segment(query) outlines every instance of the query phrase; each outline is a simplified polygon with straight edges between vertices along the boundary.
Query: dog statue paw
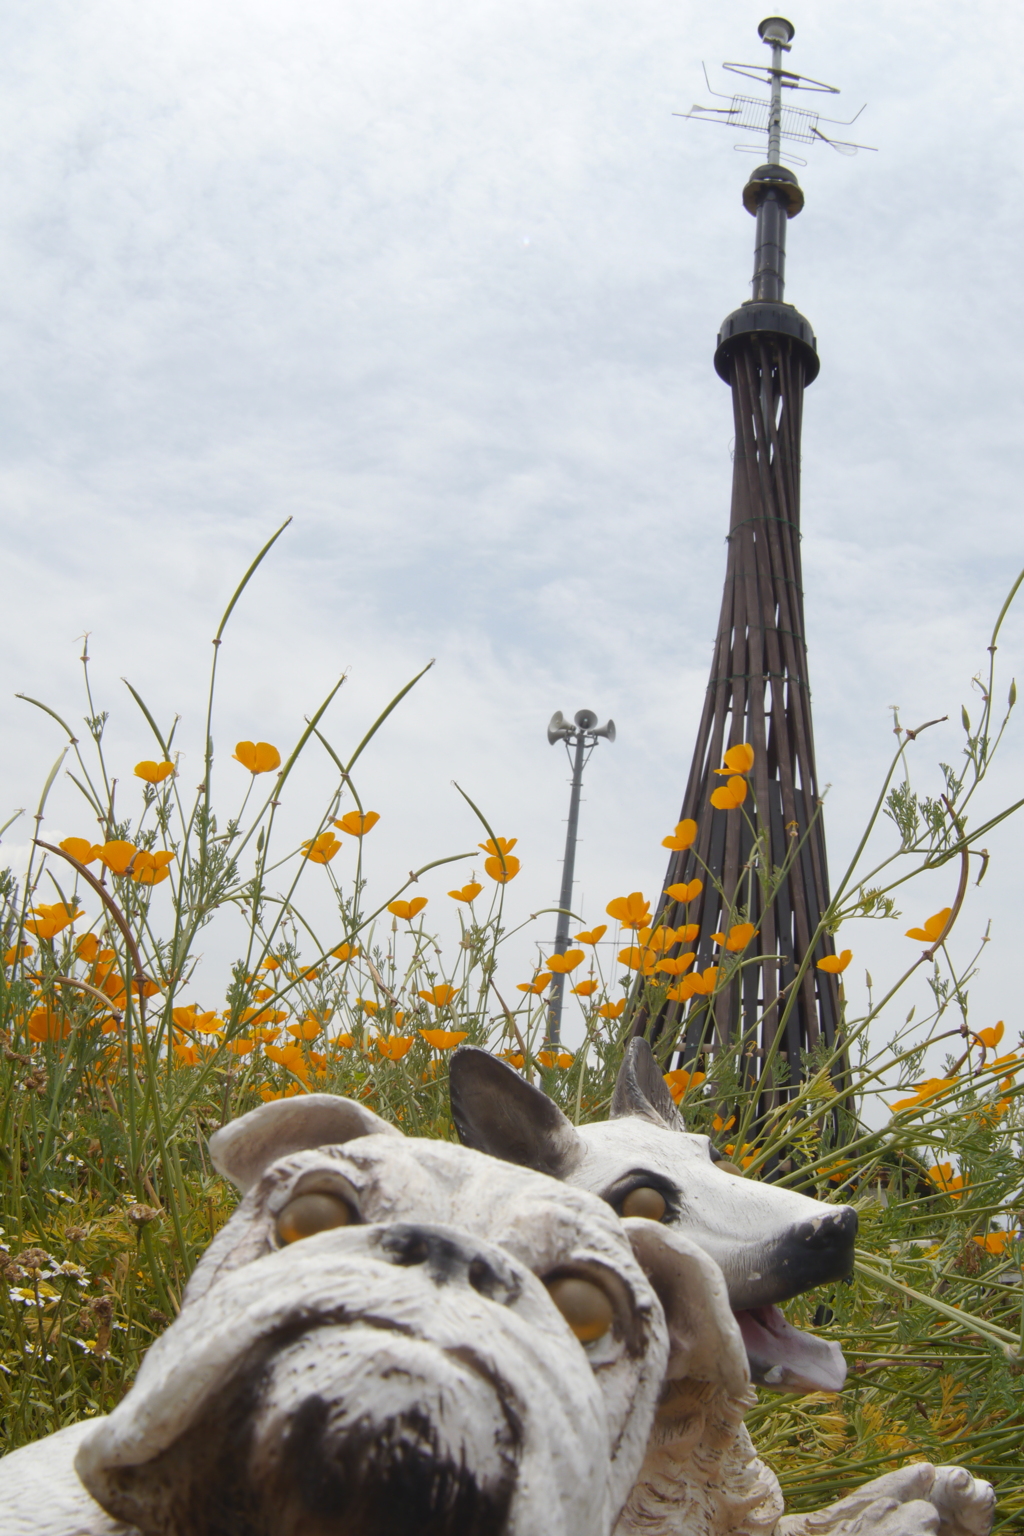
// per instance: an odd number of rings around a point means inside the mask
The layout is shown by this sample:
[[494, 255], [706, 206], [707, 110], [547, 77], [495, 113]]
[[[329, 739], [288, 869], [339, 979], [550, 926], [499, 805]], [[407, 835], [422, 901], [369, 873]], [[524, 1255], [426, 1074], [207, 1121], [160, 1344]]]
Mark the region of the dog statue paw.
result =
[[696, 1372], [733, 1393], [746, 1390], [746, 1360], [719, 1270], [698, 1247], [647, 1222], [634, 1232], [595, 1196], [449, 1143], [405, 1138], [361, 1105], [324, 1094], [271, 1102], [225, 1127], [210, 1142], [215, 1165], [244, 1191], [238, 1209], [207, 1250], [187, 1286], [180, 1315], [147, 1352], [132, 1389], [108, 1417], [74, 1425], [0, 1460], [0, 1532], [8, 1536], [386, 1536], [609, 1536], [639, 1474], [666, 1376]]
[[922, 1461], [878, 1477], [832, 1505], [810, 1514], [784, 1516], [776, 1525], [774, 1536], [988, 1536], [993, 1519], [994, 1491], [988, 1483], [975, 1479], [966, 1469], [956, 1466], [936, 1466]]

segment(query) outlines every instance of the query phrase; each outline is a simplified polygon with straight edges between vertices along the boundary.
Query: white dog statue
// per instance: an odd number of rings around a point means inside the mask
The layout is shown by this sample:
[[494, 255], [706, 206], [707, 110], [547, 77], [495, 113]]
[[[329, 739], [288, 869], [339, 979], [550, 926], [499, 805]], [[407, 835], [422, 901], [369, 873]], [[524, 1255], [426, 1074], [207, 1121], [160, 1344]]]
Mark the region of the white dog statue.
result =
[[269, 1103], [223, 1128], [210, 1142], [215, 1164], [246, 1193], [234, 1215], [205, 1253], [187, 1288], [180, 1315], [147, 1353], [131, 1391], [108, 1417], [74, 1425], [0, 1460], [0, 1532], [8, 1536], [609, 1536], [637, 1481], [667, 1377], [742, 1401], [748, 1378], [743, 1350], [719, 1270], [697, 1246], [647, 1221], [623, 1222], [596, 1197], [452, 1144], [405, 1138], [363, 1106], [334, 1096], [310, 1095]]
[[[617, 1082], [609, 1121], [574, 1127], [550, 1099], [499, 1059], [473, 1047], [459, 1047], [451, 1064], [451, 1103], [456, 1128], [464, 1144], [527, 1168], [539, 1170], [599, 1195], [625, 1218], [646, 1218], [699, 1245], [720, 1266], [748, 1357], [752, 1380], [778, 1391], [839, 1391], [847, 1369], [838, 1346], [790, 1326], [778, 1303], [852, 1272], [857, 1218], [851, 1207], [827, 1204], [762, 1181], [734, 1177], [706, 1136], [687, 1133], [647, 1042], [630, 1041]], [[825, 1536], [988, 1536], [992, 1524], [994, 1490], [959, 1467], [915, 1463], [872, 1481], [832, 1506], [813, 1514], [786, 1516], [776, 1476], [758, 1459], [741, 1420], [754, 1398], [686, 1380], [673, 1385], [662, 1402], [647, 1459], [619, 1526], [619, 1536]]]

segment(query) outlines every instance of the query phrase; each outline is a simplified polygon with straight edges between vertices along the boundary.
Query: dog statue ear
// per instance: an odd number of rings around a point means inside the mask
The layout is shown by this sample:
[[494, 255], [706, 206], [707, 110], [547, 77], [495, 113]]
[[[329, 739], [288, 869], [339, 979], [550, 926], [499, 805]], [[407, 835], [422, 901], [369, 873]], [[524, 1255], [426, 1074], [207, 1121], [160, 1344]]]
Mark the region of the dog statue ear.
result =
[[637, 1116], [670, 1129], [683, 1130], [684, 1125], [648, 1042], [639, 1036], [629, 1041], [617, 1078], [610, 1110], [610, 1118]]
[[679, 1232], [646, 1218], [622, 1218], [634, 1253], [663, 1306], [671, 1344], [665, 1380], [690, 1379], [714, 1383], [732, 1396], [741, 1396], [750, 1385], [749, 1365], [739, 1326], [729, 1304], [725, 1279], [717, 1263]]
[[452, 1057], [450, 1067], [450, 1091], [452, 1115], [461, 1142], [468, 1147], [557, 1178], [564, 1178], [577, 1166], [583, 1155], [583, 1145], [574, 1127], [550, 1098], [520, 1077], [514, 1069], [486, 1051], [470, 1046], [460, 1046]]
[[209, 1140], [211, 1158], [216, 1169], [244, 1193], [257, 1181], [268, 1166], [279, 1158], [300, 1150], [344, 1143], [364, 1136], [376, 1134], [401, 1135], [398, 1130], [366, 1107], [346, 1098], [327, 1094], [305, 1094], [268, 1102], [232, 1121], [214, 1133]]

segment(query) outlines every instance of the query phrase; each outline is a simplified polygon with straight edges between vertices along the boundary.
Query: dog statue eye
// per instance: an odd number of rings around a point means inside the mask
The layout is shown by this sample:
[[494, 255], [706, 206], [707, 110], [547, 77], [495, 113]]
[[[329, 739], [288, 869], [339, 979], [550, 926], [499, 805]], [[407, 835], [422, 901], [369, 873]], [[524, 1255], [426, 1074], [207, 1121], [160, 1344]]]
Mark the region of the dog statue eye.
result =
[[580, 1276], [562, 1275], [544, 1282], [553, 1301], [578, 1339], [585, 1344], [594, 1342], [603, 1337], [610, 1329], [614, 1316], [611, 1300], [601, 1286]]
[[663, 1219], [667, 1210], [667, 1201], [660, 1191], [651, 1186], [640, 1186], [630, 1191], [625, 1197], [620, 1207], [620, 1214], [624, 1217], [636, 1217], [659, 1221]]
[[341, 1197], [328, 1193], [312, 1191], [298, 1195], [286, 1204], [277, 1216], [276, 1225], [277, 1236], [282, 1243], [289, 1244], [328, 1229], [344, 1226], [356, 1220], [352, 1209]]

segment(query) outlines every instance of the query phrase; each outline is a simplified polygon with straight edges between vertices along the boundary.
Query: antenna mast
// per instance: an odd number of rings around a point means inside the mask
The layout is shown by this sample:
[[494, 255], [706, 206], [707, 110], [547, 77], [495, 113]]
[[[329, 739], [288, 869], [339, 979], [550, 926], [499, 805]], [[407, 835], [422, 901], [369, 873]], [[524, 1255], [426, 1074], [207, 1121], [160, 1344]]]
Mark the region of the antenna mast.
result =
[[[800, 477], [803, 392], [820, 371], [811, 323], [784, 299], [786, 228], [805, 203], [796, 175], [783, 161], [785, 141], [824, 142], [846, 154], [862, 147], [833, 140], [817, 126], [826, 120], [813, 111], [790, 107], [783, 93], [798, 90], [835, 94], [835, 88], [796, 74], [785, 65], [795, 31], [790, 21], [773, 15], [761, 23], [758, 34], [771, 51], [771, 65], [725, 64], [727, 70], [769, 86], [769, 99], [734, 95], [726, 107], [695, 107], [685, 114], [767, 134], [767, 159], [752, 172], [742, 193], [743, 206], [757, 219], [752, 296], [723, 321], [714, 358], [715, 371], [731, 388], [735, 429], [732, 498], [725, 584], [712, 668], [680, 818], [698, 822], [697, 841], [671, 857], [658, 917], [666, 927], [699, 924], [695, 972], [719, 964], [724, 982], [710, 999], [680, 983], [650, 1017], [638, 1014], [634, 1031], [668, 1039], [686, 1062], [742, 1037], [752, 1083], [786, 1019], [780, 1050], [785, 1069], [764, 1086], [765, 1111], [800, 1082], [804, 1054], [822, 1037], [831, 1048], [840, 1034], [840, 1001], [836, 974], [816, 968], [818, 960], [835, 953], [833, 939], [819, 930], [829, 899], [826, 851], [815, 762], [804, 620], [800, 546]], [[755, 749], [749, 779], [766, 837], [757, 848], [748, 822], [734, 810], [711, 808], [710, 799], [726, 749], [745, 742]], [[753, 929], [738, 967], [720, 944], [721, 933], [746, 922]], [[699, 895], [686, 904], [669, 897], [668, 889], [703, 882]], [[809, 963], [797, 989], [797, 971], [810, 950]], [[758, 145], [737, 145], [763, 156], [764, 138]]]

